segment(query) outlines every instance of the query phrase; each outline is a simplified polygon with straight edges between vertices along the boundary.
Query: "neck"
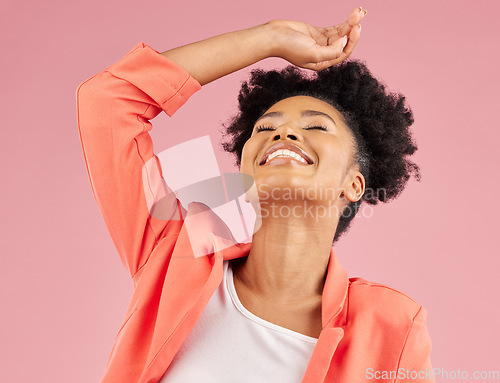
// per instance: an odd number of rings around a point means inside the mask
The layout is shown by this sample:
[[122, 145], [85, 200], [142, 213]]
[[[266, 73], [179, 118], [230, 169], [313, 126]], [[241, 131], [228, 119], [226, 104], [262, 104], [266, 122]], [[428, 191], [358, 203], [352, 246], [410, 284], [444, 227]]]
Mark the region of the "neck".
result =
[[234, 269], [235, 275], [244, 286], [256, 296], [270, 302], [287, 304], [305, 302], [312, 300], [316, 301], [321, 297], [331, 251], [333, 239], [339, 218], [331, 217], [323, 219], [316, 217], [309, 219], [302, 217], [270, 217], [262, 220], [262, 224], [253, 236], [252, 246], [247, 258], [235, 264]]

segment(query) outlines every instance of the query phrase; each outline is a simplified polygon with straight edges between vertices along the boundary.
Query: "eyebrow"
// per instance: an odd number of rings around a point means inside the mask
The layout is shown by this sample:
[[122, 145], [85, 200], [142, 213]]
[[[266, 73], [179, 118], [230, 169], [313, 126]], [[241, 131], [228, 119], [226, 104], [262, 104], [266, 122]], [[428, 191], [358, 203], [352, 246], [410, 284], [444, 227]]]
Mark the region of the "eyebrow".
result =
[[[317, 116], [321, 116], [325, 117], [329, 119], [336, 125], [336, 124], [332, 117], [325, 113], [319, 111], [313, 110], [303, 110], [301, 113], [301, 117]], [[260, 120], [267, 117], [282, 117], [284, 113], [280, 112], [270, 112], [264, 114], [256, 120], [255, 124]]]

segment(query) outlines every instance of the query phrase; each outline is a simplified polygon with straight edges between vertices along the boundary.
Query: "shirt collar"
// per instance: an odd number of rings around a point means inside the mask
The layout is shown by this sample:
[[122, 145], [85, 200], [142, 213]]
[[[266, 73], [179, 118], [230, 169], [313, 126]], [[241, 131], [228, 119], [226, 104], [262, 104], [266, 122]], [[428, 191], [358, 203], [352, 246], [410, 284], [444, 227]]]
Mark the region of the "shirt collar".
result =
[[[322, 327], [337, 327], [342, 326], [345, 320], [345, 315], [340, 315], [345, 312], [344, 307], [346, 307], [349, 282], [348, 275], [340, 263], [332, 246], [331, 249], [326, 278], [323, 290], [322, 301]], [[212, 233], [211, 232], [210, 237], [213, 247], [214, 257], [222, 257], [223, 261], [247, 256], [251, 249], [252, 243], [237, 243], [233, 240], [229, 240]]]

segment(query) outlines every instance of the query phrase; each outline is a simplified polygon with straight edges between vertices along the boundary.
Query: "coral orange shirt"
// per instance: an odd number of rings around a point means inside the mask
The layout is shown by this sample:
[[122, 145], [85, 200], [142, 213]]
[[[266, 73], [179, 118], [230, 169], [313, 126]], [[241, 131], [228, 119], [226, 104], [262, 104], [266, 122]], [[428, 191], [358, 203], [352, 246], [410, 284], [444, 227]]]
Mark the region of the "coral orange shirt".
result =
[[[101, 383], [155, 383], [159, 381], [199, 318], [205, 306], [221, 282], [223, 275], [223, 261], [247, 256], [252, 243], [237, 244], [225, 224], [201, 204], [191, 203], [186, 211], [163, 179], [160, 163], [153, 151], [153, 145], [149, 132], [152, 127], [150, 120], [164, 110], [170, 117], [192, 94], [201, 89], [201, 85], [181, 67], [141, 41], [119, 61], [82, 83], [77, 90], [78, 125], [82, 147], [93, 193], [118, 252], [133, 281], [134, 291], [122, 325], [118, 332]], [[322, 299], [322, 330], [303, 378], [303, 383], [334, 382], [434, 382], [430, 360], [431, 342], [427, 331], [425, 309], [409, 297], [391, 288], [358, 278], [349, 278], [339, 262], [332, 247]]]

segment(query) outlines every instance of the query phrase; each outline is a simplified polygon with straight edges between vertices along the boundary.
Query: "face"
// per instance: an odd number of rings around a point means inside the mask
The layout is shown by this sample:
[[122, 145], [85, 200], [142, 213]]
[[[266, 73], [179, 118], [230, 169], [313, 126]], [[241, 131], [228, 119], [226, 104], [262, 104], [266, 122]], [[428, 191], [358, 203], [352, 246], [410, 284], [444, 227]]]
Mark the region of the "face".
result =
[[278, 190], [303, 189], [307, 195], [302, 195], [303, 198], [331, 201], [337, 199], [359, 200], [364, 190], [364, 178], [353, 163], [353, 157], [355, 153], [354, 139], [341, 114], [330, 104], [310, 96], [296, 96], [279, 101], [266, 111], [255, 123], [252, 134], [243, 147], [240, 171], [253, 177], [257, 187], [260, 199], [267, 197], [272, 189], [279, 194]]

